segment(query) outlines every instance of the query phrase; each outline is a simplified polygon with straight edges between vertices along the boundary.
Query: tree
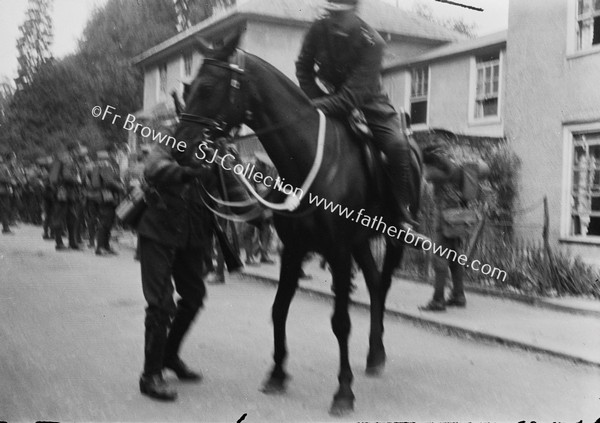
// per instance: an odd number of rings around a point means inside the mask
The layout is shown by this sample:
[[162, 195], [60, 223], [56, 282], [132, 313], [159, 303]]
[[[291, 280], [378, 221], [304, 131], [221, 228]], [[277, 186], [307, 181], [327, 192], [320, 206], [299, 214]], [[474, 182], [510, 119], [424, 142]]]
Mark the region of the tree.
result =
[[[80, 42], [78, 55], [83, 61], [82, 67], [95, 88], [88, 95], [88, 112], [96, 105], [104, 106], [109, 104], [124, 113], [133, 113], [142, 107], [143, 77], [140, 71], [131, 65], [132, 58], [176, 34], [177, 18], [172, 0], [146, 0], [139, 2], [124, 0], [109, 0], [103, 8], [96, 10], [84, 29], [83, 37]], [[98, 121], [97, 123], [108, 142], [124, 142], [128, 134], [109, 122]]]
[[415, 2], [413, 10], [419, 16], [427, 20], [438, 24], [447, 28], [463, 34], [471, 38], [475, 38], [477, 35], [477, 24], [473, 23], [466, 23], [463, 19], [459, 18], [440, 19], [435, 16], [430, 6], [420, 2]]
[[96, 10], [88, 22], [79, 45], [78, 52], [61, 60], [47, 60], [40, 64], [28, 83], [12, 97], [0, 133], [0, 143], [5, 145], [25, 156], [60, 151], [69, 141], [78, 140], [95, 150], [106, 143], [125, 141], [127, 133], [114, 125], [90, 119], [91, 109], [96, 105], [111, 105], [126, 113], [133, 113], [141, 107], [143, 77], [138, 71], [129, 65], [132, 57], [176, 34], [176, 14], [171, 0], [146, 0], [139, 2], [124, 0], [108, 0], [104, 7]]
[[209, 17], [213, 15], [218, 9], [225, 9], [236, 4], [236, 0], [173, 0], [178, 19], [177, 31], [183, 31]]
[[[59, 151], [70, 141], [77, 140], [94, 150], [106, 144], [126, 141], [128, 133], [118, 125], [91, 118], [91, 111], [94, 106], [114, 106], [121, 115], [135, 112], [142, 107], [143, 77], [139, 69], [131, 66], [131, 59], [150, 48], [177, 34], [177, 16], [174, 0], [108, 0], [105, 5], [95, 10], [86, 25], [76, 53], [61, 60], [48, 59], [41, 63], [26, 85], [11, 98], [4, 117], [0, 116], [0, 145], [5, 145], [25, 156]], [[236, 0], [195, 0], [193, 6], [202, 6], [202, 16], [209, 16], [217, 8], [233, 4]], [[33, 2], [48, 2], [53, 0], [29, 0]], [[199, 14], [191, 17], [192, 21], [199, 18]]]
[[18, 59], [18, 76], [16, 82], [19, 89], [30, 83], [39, 66], [50, 60], [52, 56], [50, 50], [53, 39], [53, 30], [50, 12], [53, 0], [29, 0], [28, 8], [26, 12], [26, 18], [22, 25], [18, 26], [21, 34], [17, 41]]

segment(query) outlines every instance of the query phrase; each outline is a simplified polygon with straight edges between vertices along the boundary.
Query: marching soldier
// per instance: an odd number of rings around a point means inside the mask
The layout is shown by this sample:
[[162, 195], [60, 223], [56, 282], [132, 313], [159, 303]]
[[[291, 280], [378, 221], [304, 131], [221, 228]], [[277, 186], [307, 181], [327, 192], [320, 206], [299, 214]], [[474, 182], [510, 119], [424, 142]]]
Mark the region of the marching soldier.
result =
[[75, 234], [75, 238], [78, 245], [82, 245], [83, 241], [82, 237], [86, 224], [85, 214], [86, 198], [85, 193], [86, 171], [89, 166], [90, 161], [87, 147], [81, 145], [76, 153], [75, 162], [79, 170], [82, 179], [82, 183], [79, 190], [79, 197], [75, 205], [75, 210], [77, 217], [77, 221]]
[[114, 160], [107, 151], [99, 151], [97, 154], [97, 165], [93, 172], [92, 181], [92, 186], [98, 189], [100, 193], [98, 205], [98, 222], [96, 244], [96, 255], [115, 255], [119, 254], [110, 246], [111, 229], [115, 221], [115, 209], [119, 202], [120, 195], [124, 193], [124, 188], [119, 175], [119, 171]]
[[44, 170], [43, 175], [43, 209], [44, 217], [42, 226], [43, 228], [43, 240], [52, 240], [54, 237], [52, 227], [52, 219], [54, 212], [55, 193], [53, 186], [50, 181], [50, 172], [52, 168], [54, 159], [50, 156], [48, 156], [43, 159], [43, 166]]
[[17, 225], [17, 222], [23, 218], [24, 214], [23, 192], [26, 184], [26, 178], [25, 173], [17, 158], [15, 152], [11, 152], [6, 155], [7, 160], [7, 164], [12, 177], [12, 194], [10, 202], [9, 223], [13, 226]]
[[79, 151], [79, 144], [74, 143], [69, 145], [68, 152], [63, 153], [53, 165], [50, 175], [50, 181], [53, 186], [55, 194], [54, 198], [55, 204], [52, 223], [56, 244], [56, 250], [61, 251], [67, 248], [64, 244], [62, 239], [63, 229], [66, 226], [68, 237], [68, 248], [75, 250], [82, 250], [76, 240], [77, 220], [77, 210], [80, 199], [80, 191], [82, 184], [82, 177], [81, 172], [76, 162], [76, 158]]
[[98, 221], [98, 210], [100, 198], [100, 182], [97, 182], [97, 186], [95, 188], [93, 182], [94, 172], [97, 167], [97, 163], [93, 161], [90, 161], [85, 164], [83, 183], [83, 216], [88, 233], [88, 249], [96, 248], [96, 241]]
[[2, 225], [2, 234], [9, 235], [13, 234], [9, 227], [10, 211], [10, 203], [13, 191], [13, 180], [8, 166], [5, 161], [5, 154], [0, 152], [0, 222]]
[[[435, 243], [445, 249], [452, 250], [459, 255], [463, 253], [465, 238], [471, 236], [469, 226], [465, 225], [467, 221], [474, 222], [478, 218], [469, 201], [476, 199], [480, 189], [480, 180], [489, 174], [489, 167], [482, 161], [460, 165], [449, 159], [448, 145], [442, 139], [436, 139], [423, 150], [425, 169], [425, 178], [432, 183], [435, 206]], [[445, 257], [434, 255], [433, 264], [435, 275], [434, 291], [433, 298], [420, 310], [438, 312], [443, 311], [448, 307], [466, 307], [466, 300], [464, 289], [464, 266], [458, 262]], [[445, 287], [448, 276], [449, 270], [452, 281], [452, 291], [449, 297], [445, 299]], [[450, 222], [447, 217], [448, 211], [454, 218]]]

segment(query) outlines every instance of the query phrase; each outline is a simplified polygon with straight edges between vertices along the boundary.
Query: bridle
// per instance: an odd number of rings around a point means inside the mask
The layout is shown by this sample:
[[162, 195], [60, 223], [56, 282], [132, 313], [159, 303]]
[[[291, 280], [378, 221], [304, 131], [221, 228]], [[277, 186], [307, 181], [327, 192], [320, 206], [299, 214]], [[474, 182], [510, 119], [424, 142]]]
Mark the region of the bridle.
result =
[[[227, 98], [229, 107], [220, 107], [221, 110], [225, 109], [231, 111], [227, 116], [220, 114], [214, 119], [188, 113], [181, 113], [180, 117], [180, 121], [188, 123], [192, 123], [200, 125], [219, 136], [227, 136], [233, 129], [238, 128], [246, 121], [250, 114], [246, 107], [246, 103], [241, 88], [242, 85], [241, 80], [245, 73], [245, 53], [241, 50], [236, 50], [236, 63], [225, 62], [217, 59], [207, 58], [204, 59], [203, 65], [215, 66], [230, 71], [230, 77], [229, 90]], [[237, 109], [243, 110], [243, 116], [235, 116], [234, 114]], [[234, 124], [229, 123], [236, 120], [240, 123]], [[240, 109], [239, 104], [244, 106]]]
[[[242, 85], [241, 80], [245, 73], [245, 51], [237, 49], [234, 63], [208, 58], [204, 59], [204, 65], [219, 67], [230, 71], [229, 94], [226, 98], [229, 102], [227, 110], [233, 111], [242, 110], [242, 114], [237, 116], [232, 113], [228, 116], [220, 114], [214, 119], [187, 113], [180, 114], [180, 121], [204, 126], [206, 130], [210, 131], [218, 135], [228, 137], [231, 131], [239, 128], [242, 124], [247, 122], [252, 116], [248, 108], [245, 96], [241, 89]], [[300, 189], [302, 193], [307, 193], [311, 187], [321, 167], [323, 157], [326, 131], [326, 119], [324, 114], [321, 110], [317, 110], [319, 115], [319, 125], [316, 155], [312, 166]], [[260, 204], [276, 212], [294, 212], [300, 205], [302, 199], [293, 194], [288, 195], [284, 202], [279, 204], [268, 201], [259, 194], [246, 178], [236, 175], [238, 179]], [[291, 122], [282, 123], [256, 132], [250, 136], [255, 136], [287, 127]], [[237, 121], [237, 124], [229, 124], [233, 121]], [[303, 117], [299, 116], [295, 120]]]

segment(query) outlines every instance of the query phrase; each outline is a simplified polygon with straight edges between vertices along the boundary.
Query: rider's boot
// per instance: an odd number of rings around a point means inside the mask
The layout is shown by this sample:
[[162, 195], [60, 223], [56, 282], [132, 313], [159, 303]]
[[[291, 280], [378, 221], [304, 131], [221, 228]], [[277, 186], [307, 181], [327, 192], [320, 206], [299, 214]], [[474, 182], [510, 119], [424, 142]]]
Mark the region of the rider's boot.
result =
[[[388, 169], [393, 184], [392, 189], [399, 220], [398, 227], [406, 233], [412, 233], [417, 241], [421, 237], [421, 243], [427, 241], [431, 242], [430, 238], [420, 233], [416, 230], [420, 224], [412, 217], [408, 207], [410, 203], [410, 186], [411, 180], [410, 176], [411, 172], [410, 165], [410, 151], [406, 151], [400, 149], [388, 152], [388, 160], [389, 164]], [[398, 238], [392, 238], [392, 242], [396, 244], [400, 243], [415, 248], [421, 247], [414, 243], [406, 243], [403, 236]], [[392, 157], [389, 156], [392, 152]]]

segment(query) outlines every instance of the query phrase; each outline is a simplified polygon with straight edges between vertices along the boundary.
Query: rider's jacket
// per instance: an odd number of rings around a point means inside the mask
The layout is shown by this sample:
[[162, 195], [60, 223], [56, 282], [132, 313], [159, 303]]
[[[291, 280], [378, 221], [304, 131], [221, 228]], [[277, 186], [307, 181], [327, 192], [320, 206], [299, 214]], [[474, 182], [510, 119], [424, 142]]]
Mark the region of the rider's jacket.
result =
[[[382, 89], [381, 74], [384, 51], [386, 45], [382, 37], [372, 28], [355, 15], [353, 25], [347, 33], [343, 33], [336, 29], [328, 17], [318, 20], [311, 26], [304, 40], [296, 65], [296, 75], [302, 89], [312, 100], [316, 99], [316, 106], [329, 115], [347, 116], [353, 109], [363, 107], [378, 100], [388, 100]], [[316, 77], [332, 92], [327, 93], [318, 86]]]

